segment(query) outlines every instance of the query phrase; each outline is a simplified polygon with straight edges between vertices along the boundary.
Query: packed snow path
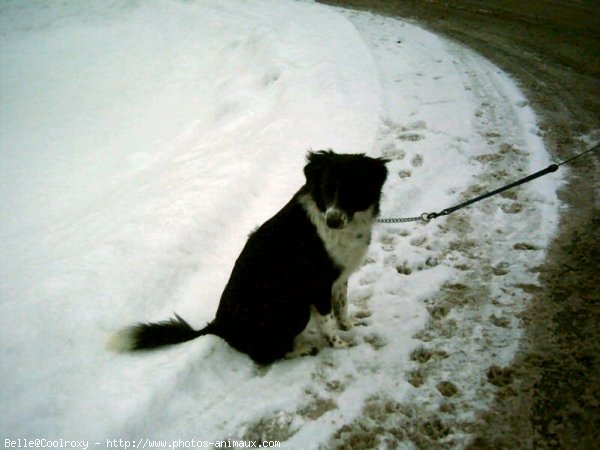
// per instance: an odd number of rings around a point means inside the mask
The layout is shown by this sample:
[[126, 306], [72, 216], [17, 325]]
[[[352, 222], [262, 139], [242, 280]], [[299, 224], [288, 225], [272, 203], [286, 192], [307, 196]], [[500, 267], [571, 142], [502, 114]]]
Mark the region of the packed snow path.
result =
[[378, 225], [367, 260], [349, 284], [350, 311], [368, 324], [345, 335], [356, 344], [348, 350], [323, 349], [318, 355], [259, 367], [215, 337], [205, 337], [177, 347], [141, 355], [114, 355], [103, 348], [112, 331], [136, 321], [165, 319], [175, 311], [198, 328], [213, 318], [221, 291], [248, 232], [275, 213], [301, 185], [305, 152], [311, 147], [389, 157], [390, 176], [384, 188], [383, 215], [408, 216], [441, 209], [549, 164], [528, 102], [504, 73], [476, 54], [413, 25], [393, 19], [300, 2], [222, 2], [212, 1], [182, 3], [165, 1], [44, 4], [28, 1], [0, 5], [0, 196], [0, 338], [2, 344], [0, 438], [85, 439], [95, 443], [111, 439], [280, 440], [285, 448], [456, 447], [468, 442], [470, 425], [486, 407], [497, 386], [511, 381], [503, 369], [518, 347], [519, 316], [536, 284], [535, 270], [557, 222], [556, 177], [548, 177], [429, 224]]

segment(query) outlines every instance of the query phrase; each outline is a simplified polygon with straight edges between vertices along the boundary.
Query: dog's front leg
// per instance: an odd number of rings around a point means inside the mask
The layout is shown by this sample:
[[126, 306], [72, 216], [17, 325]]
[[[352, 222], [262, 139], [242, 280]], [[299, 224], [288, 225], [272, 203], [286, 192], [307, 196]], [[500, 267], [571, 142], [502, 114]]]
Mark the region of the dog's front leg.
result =
[[350, 344], [342, 339], [338, 334], [336, 323], [336, 321], [332, 312], [322, 314], [313, 306], [312, 311], [318, 327], [330, 346], [336, 348], [345, 348], [350, 346]]
[[348, 314], [347, 293], [347, 288], [348, 284], [347, 279], [339, 279], [333, 284], [332, 291], [332, 307], [334, 315], [340, 328], [345, 331], [349, 330], [353, 328], [353, 324]]

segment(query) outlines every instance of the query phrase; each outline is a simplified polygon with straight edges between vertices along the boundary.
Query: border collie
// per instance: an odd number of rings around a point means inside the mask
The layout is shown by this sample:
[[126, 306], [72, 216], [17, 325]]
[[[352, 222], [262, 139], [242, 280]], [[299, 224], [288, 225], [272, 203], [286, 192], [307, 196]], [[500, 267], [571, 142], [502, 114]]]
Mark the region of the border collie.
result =
[[387, 176], [386, 159], [368, 157], [363, 154], [338, 154], [330, 151], [309, 152], [304, 172], [307, 182], [278, 213], [252, 233], [235, 264], [229, 280], [222, 294], [215, 319], [201, 330], [195, 331], [180, 317], [157, 323], [140, 323], [118, 332], [109, 344], [114, 350], [129, 351], [150, 349], [183, 342], [208, 334], [219, 336], [236, 349], [248, 355], [259, 364], [267, 364], [284, 357], [303, 354], [314, 354], [316, 349], [294, 351], [294, 339], [304, 330], [313, 314], [318, 327], [330, 346], [339, 348], [350, 345], [338, 335], [337, 328], [348, 330], [353, 326], [347, 312], [347, 280], [363, 259], [370, 242], [372, 228], [378, 213], [382, 186]]

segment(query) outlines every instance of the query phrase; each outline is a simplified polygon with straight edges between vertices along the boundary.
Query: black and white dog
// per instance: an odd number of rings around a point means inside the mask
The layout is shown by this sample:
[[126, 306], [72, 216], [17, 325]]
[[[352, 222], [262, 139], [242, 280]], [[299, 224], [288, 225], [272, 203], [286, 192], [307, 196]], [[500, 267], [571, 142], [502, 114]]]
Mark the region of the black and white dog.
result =
[[170, 320], [156, 323], [139, 323], [114, 335], [111, 346], [122, 351], [144, 350], [184, 342], [206, 334], [212, 334], [221, 337], [236, 349], [247, 354], [258, 363], [267, 364], [284, 357], [303, 353], [298, 350], [294, 351], [294, 339], [306, 328], [312, 312], [323, 335], [332, 347], [341, 348], [349, 345], [337, 334], [337, 326], [344, 330], [351, 329], [352, 323], [347, 312], [347, 280], [363, 259], [370, 241], [372, 228], [378, 213], [382, 186], [387, 176], [386, 160], [373, 158], [360, 154], [337, 154], [331, 151], [309, 152], [304, 170], [306, 183], [283, 209], [251, 234], [235, 265], [222, 295], [215, 319], [201, 330], [196, 331], [178, 316]]

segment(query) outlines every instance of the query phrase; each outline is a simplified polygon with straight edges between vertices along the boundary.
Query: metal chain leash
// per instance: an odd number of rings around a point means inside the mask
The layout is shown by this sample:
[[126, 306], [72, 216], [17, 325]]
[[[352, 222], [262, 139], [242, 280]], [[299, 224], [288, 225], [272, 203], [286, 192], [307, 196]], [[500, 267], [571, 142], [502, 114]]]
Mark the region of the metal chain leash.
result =
[[429, 222], [428, 213], [424, 213], [420, 216], [411, 217], [403, 218], [382, 218], [377, 220], [378, 223], [402, 223], [413, 222], [418, 221]]

